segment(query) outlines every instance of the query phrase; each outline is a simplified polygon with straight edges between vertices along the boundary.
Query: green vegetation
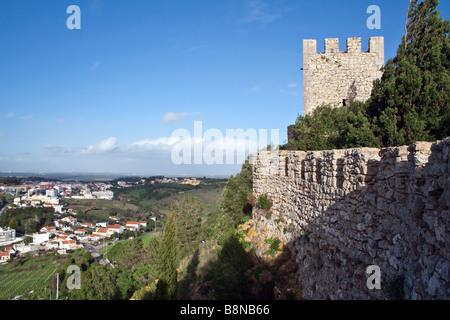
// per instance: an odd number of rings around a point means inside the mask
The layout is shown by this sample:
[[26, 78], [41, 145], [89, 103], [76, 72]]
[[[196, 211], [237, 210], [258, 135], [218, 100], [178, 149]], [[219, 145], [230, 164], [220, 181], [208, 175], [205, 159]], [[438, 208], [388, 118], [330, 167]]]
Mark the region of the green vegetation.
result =
[[191, 195], [187, 195], [176, 205], [172, 206], [175, 221], [177, 228], [177, 233], [180, 258], [182, 258], [192, 253], [197, 249], [203, 235], [202, 224], [202, 220], [205, 209], [202, 201], [198, 198]]
[[371, 129], [369, 121], [366, 116], [363, 109], [364, 105], [359, 102], [352, 102], [348, 107], [334, 108], [327, 105], [323, 105], [316, 108], [312, 114], [308, 114], [304, 116], [299, 116], [294, 126], [293, 132], [296, 138], [290, 140], [283, 148], [294, 150], [323, 150], [338, 149], [358, 147], [379, 147], [380, 145]]
[[53, 214], [54, 212], [53, 208], [35, 208], [31, 207], [22, 209], [16, 208], [11, 208], [4, 211], [0, 217], [0, 226], [5, 227], [10, 227], [16, 229], [17, 233], [27, 234], [31, 234], [39, 231], [43, 227], [52, 225]]
[[246, 272], [252, 269], [253, 264], [249, 255], [244, 248], [235, 234], [229, 234], [227, 238], [224, 241], [223, 246], [218, 252], [216, 257], [211, 258], [210, 262], [201, 270], [205, 281], [210, 282], [214, 292], [214, 298], [219, 299], [244, 299], [249, 298], [246, 292], [247, 284], [247, 280]]
[[267, 194], [263, 194], [258, 197], [258, 202], [259, 206], [263, 209], [270, 210], [270, 209], [272, 205], [271, 201], [268, 198]]
[[[158, 267], [158, 250], [159, 244], [157, 236], [144, 236], [116, 243], [103, 252], [103, 256], [108, 258], [113, 264], [114, 268], [110, 266], [101, 266], [98, 262], [94, 262], [89, 252], [74, 256], [68, 257], [64, 265], [58, 270], [60, 278], [60, 295], [61, 299], [81, 300], [107, 300], [130, 299], [134, 292], [152, 283], [157, 279]], [[69, 275], [65, 271], [69, 265], [78, 265], [81, 269], [81, 281], [82, 285], [80, 289], [67, 290], [66, 285]]]
[[108, 221], [110, 216], [114, 216], [124, 220], [144, 220], [149, 216], [149, 212], [138, 206], [127, 202], [112, 200], [81, 199], [80, 199], [68, 199], [64, 201], [67, 203], [66, 209], [71, 209], [77, 213], [77, 221], [95, 223], [97, 222]]
[[171, 205], [175, 202], [181, 201], [185, 195], [191, 195], [200, 199], [204, 203], [206, 211], [211, 211], [215, 210], [215, 205], [226, 182], [224, 179], [209, 179], [203, 178], [199, 185], [193, 186], [188, 184], [172, 183], [159, 183], [139, 185], [127, 188], [114, 188], [113, 190], [122, 203], [133, 205], [145, 211], [151, 211], [162, 217], [168, 217], [172, 211]]
[[431, 141], [440, 140], [450, 135], [450, 77], [449, 66], [450, 44], [449, 35], [450, 25], [448, 20], [443, 20], [437, 10], [438, 0], [427, 0], [423, 1], [413, 0], [408, 15], [406, 34], [399, 46], [396, 57], [388, 60], [383, 69], [382, 79], [375, 81], [371, 97], [366, 103], [352, 102], [349, 107], [335, 108], [328, 106], [319, 106], [312, 114], [298, 117], [293, 129], [294, 137], [283, 148], [293, 150], [321, 150], [360, 147], [385, 147], [409, 144], [419, 141]]
[[50, 282], [52, 278], [56, 275], [57, 271], [64, 262], [65, 257], [52, 254], [46, 254], [36, 257], [26, 254], [25, 256], [15, 258], [10, 262], [8, 264], [0, 266], [0, 300], [12, 299], [16, 296], [30, 296], [31, 291], [45, 293], [45, 299], [50, 299], [50, 291], [45, 292], [45, 288]]
[[272, 257], [274, 257], [280, 250], [280, 241], [278, 238], [272, 239], [273, 238], [269, 238], [264, 241], [269, 244], [270, 244], [269, 250], [265, 252], [265, 255], [269, 255]]
[[450, 59], [450, 42], [449, 38], [450, 24], [448, 20], [443, 20], [436, 8], [439, 2], [438, 0], [430, 0], [420, 1], [414, 0], [411, 4], [406, 34], [399, 46], [396, 57], [386, 63], [382, 79], [376, 82], [371, 98], [366, 105], [367, 115], [373, 127], [374, 132], [383, 146], [401, 145], [423, 140], [430, 141], [443, 139], [450, 135]]
[[158, 271], [159, 277], [156, 288], [155, 299], [162, 300], [171, 300], [176, 299], [178, 292], [178, 288], [177, 269], [179, 260], [178, 259], [178, 250], [177, 227], [175, 220], [176, 211], [170, 217], [164, 229], [164, 233], [159, 251], [158, 260], [159, 258], [158, 267]]
[[[100, 251], [104, 258], [108, 258], [112, 265], [102, 266], [88, 252], [76, 251], [64, 258], [48, 256], [48, 261], [32, 258], [18, 258], [0, 268], [0, 298], [6, 299], [36, 288], [28, 299], [47, 299], [55, 295], [55, 274], [59, 273], [60, 295], [61, 299], [189, 299], [197, 297], [215, 299], [273, 299], [275, 278], [278, 270], [287, 260], [280, 251], [280, 238], [271, 238], [263, 240], [270, 246], [265, 255], [277, 258], [272, 263], [265, 265], [255, 257], [243, 235], [237, 232], [237, 227], [248, 220], [254, 205], [268, 211], [273, 205], [266, 194], [256, 198], [252, 195], [252, 168], [247, 160], [238, 174], [229, 178], [227, 182], [212, 179], [195, 186], [174, 183], [162, 184], [145, 184], [132, 187], [114, 189], [119, 201], [69, 200], [69, 207], [78, 212], [79, 220], [92, 221], [107, 220], [111, 214], [125, 219], [146, 219], [152, 211], [164, 224], [164, 233], [156, 232], [117, 242]], [[371, 99], [365, 103], [353, 102], [348, 107], [338, 108], [319, 106], [311, 115], [299, 116], [294, 128], [294, 138], [283, 148], [301, 150], [317, 150], [359, 147], [381, 147], [409, 143], [419, 140], [440, 139], [449, 135], [450, 125], [449, 95], [450, 83], [448, 70], [450, 47], [448, 38], [449, 22], [441, 19], [436, 9], [437, 0], [411, 1], [406, 37], [403, 40], [394, 59], [389, 60], [384, 69], [383, 78], [375, 83]], [[10, 209], [3, 213], [0, 222], [4, 226], [13, 226], [19, 231], [30, 233], [51, 222], [52, 208], [26, 209]], [[69, 276], [66, 271], [71, 264], [81, 268], [81, 289], [67, 290], [66, 286]], [[389, 286], [393, 297], [401, 297], [402, 279], [394, 279]], [[303, 229], [304, 241], [310, 242], [311, 231]], [[12, 278], [18, 290], [11, 289]], [[284, 232], [294, 227], [284, 226]], [[281, 225], [282, 219], [275, 219]]]
[[224, 244], [225, 240], [235, 233], [237, 226], [243, 222], [245, 218], [251, 215], [252, 206], [247, 199], [252, 192], [252, 169], [248, 159], [242, 166], [241, 171], [235, 176], [231, 176], [223, 189], [221, 197], [217, 202], [217, 209], [209, 215], [207, 221], [205, 221], [205, 237], [211, 240], [217, 241], [220, 245]]

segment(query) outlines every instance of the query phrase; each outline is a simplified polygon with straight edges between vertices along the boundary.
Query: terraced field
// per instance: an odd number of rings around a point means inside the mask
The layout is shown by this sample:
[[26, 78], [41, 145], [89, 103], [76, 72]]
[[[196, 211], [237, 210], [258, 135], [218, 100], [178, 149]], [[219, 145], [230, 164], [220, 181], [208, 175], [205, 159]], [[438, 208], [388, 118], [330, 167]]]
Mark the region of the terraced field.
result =
[[10, 262], [5, 265], [0, 265], [0, 300], [10, 300], [17, 296], [26, 294], [35, 289], [49, 285], [51, 278], [55, 275], [57, 270], [64, 260], [58, 259], [53, 259], [56, 257], [42, 257], [45, 259], [39, 258], [33, 258], [22, 260], [20, 264]]

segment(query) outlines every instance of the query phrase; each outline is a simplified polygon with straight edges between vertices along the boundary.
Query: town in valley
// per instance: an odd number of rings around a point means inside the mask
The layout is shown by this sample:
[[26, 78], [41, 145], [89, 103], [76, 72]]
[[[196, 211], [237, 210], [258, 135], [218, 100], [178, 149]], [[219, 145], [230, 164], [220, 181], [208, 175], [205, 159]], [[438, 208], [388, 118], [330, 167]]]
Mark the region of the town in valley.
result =
[[[155, 177], [150, 179], [141, 178], [131, 182], [119, 180], [112, 182], [81, 182], [41, 181], [25, 180], [21, 185], [0, 185], [0, 196], [3, 200], [0, 204], [0, 214], [9, 209], [44, 208], [52, 208], [53, 212], [52, 224], [44, 226], [32, 234], [18, 234], [15, 229], [5, 225], [0, 227], [0, 264], [4, 264], [11, 259], [29, 253], [34, 254], [51, 251], [60, 254], [65, 254], [69, 251], [87, 247], [92, 243], [97, 244], [106, 239], [119, 239], [112, 237], [122, 235], [125, 231], [138, 232], [150, 231], [149, 222], [155, 224], [158, 218], [150, 211], [145, 221], [124, 221], [116, 216], [110, 215], [107, 221], [86, 222], [80, 221], [77, 217], [77, 211], [67, 207], [67, 199], [90, 200], [115, 200], [114, 188], [120, 189], [134, 187], [146, 184], [167, 184], [172, 183], [195, 186], [199, 185], [201, 181], [194, 178], [179, 178]], [[5, 201], [6, 197], [13, 200]]]

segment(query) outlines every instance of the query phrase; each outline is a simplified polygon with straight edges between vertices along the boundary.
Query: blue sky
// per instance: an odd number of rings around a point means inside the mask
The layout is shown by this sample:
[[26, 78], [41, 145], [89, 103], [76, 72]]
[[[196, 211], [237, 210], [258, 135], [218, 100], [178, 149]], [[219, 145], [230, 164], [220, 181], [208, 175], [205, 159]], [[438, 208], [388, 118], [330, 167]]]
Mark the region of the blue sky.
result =
[[[367, 50], [369, 36], [385, 36], [385, 58], [394, 57], [403, 33], [408, 0], [387, 1], [383, 0], [302, 1], [296, 0], [189, 0], [185, 1], [113, 0], [1, 0], [0, 6], [0, 171], [67, 172], [109, 172], [149, 174], [229, 175], [239, 171], [240, 165], [175, 165], [171, 162], [170, 151], [174, 141], [170, 139], [175, 129], [182, 128], [194, 133], [194, 121], [202, 121], [203, 130], [216, 129], [225, 134], [225, 129], [279, 129], [281, 143], [286, 142], [286, 129], [302, 111], [302, 39], [318, 39], [318, 50], [322, 51], [324, 38], [339, 38], [341, 50], [345, 50], [345, 40], [349, 37], [362, 37], [363, 50]], [[70, 15], [66, 11], [71, 4], [81, 8], [81, 30], [69, 30], [65, 24]], [[369, 30], [365, 24], [370, 15], [365, 12], [371, 4], [381, 8], [381, 29]], [[449, 1], [441, 1], [438, 8], [447, 20], [450, 9]]]

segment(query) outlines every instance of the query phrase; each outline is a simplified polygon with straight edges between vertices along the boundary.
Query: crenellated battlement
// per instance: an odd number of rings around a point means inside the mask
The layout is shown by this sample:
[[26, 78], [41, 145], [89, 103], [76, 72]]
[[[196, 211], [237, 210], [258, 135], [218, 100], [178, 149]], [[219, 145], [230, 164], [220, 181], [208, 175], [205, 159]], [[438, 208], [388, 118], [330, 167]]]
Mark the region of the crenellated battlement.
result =
[[[399, 276], [405, 281], [400, 285], [406, 299], [448, 299], [450, 294], [449, 286], [450, 210], [450, 138], [436, 142], [417, 142], [409, 146], [381, 149], [369, 148], [317, 151], [261, 151], [253, 154], [253, 195], [256, 199], [265, 194], [272, 202], [270, 215], [260, 210], [253, 214], [254, 230], [268, 238], [277, 238], [295, 254], [300, 273], [298, 283], [304, 299], [392, 299], [391, 286]], [[380, 267], [384, 284], [380, 290], [369, 290], [366, 284], [366, 267], [374, 264]]]
[[[339, 47], [340, 43], [338, 38], [328, 38], [324, 40], [325, 53], [375, 53], [380, 56], [384, 56], [384, 37], [371, 37], [369, 41], [369, 50], [366, 52], [362, 52], [361, 38], [356, 37], [354, 38], [347, 38], [346, 43], [346, 51], [340, 51]], [[304, 49], [303, 52], [308, 55], [317, 53], [317, 40], [311, 39], [304, 39], [303, 42]]]
[[317, 40], [313, 39], [303, 39], [304, 86], [304, 114], [310, 113], [318, 106], [322, 104], [330, 104], [334, 106], [344, 106], [352, 100], [358, 100], [363, 101], [367, 100], [370, 96], [374, 80], [381, 78], [382, 75], [381, 68], [384, 64], [384, 37], [371, 37], [369, 40], [369, 49], [366, 53], [362, 51], [361, 38], [348, 38], [346, 41], [346, 51], [339, 51], [339, 38], [326, 38], [324, 44], [325, 52], [321, 53], [317, 51]]

